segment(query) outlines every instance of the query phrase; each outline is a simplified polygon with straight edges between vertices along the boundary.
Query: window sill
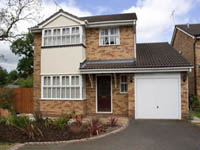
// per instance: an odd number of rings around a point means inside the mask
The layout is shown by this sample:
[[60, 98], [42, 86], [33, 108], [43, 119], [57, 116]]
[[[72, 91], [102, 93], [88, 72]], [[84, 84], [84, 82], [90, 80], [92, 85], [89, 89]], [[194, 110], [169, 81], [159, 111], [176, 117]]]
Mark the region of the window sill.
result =
[[59, 99], [53, 98], [51, 99], [47, 98], [40, 98], [40, 100], [45, 101], [82, 101], [86, 100], [86, 98], [78, 99]]
[[86, 48], [85, 44], [81, 44], [83, 43], [79, 44], [71, 44], [65, 45], [61, 45], [47, 46], [41, 46], [41, 48], [51, 48], [62, 47], [66, 47], [79, 46], [84, 46], [82, 47]]
[[128, 92], [120, 92], [120, 94], [128, 94]]
[[99, 45], [99, 47], [105, 47], [116, 46], [120, 46], [120, 44], [116, 44], [114, 45]]

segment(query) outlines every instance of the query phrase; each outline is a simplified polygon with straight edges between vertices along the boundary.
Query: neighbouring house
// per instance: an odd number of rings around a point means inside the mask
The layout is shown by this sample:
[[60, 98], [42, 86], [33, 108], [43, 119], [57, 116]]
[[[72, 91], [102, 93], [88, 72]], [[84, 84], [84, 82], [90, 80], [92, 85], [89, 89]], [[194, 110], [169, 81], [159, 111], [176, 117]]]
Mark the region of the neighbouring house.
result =
[[174, 31], [171, 43], [171, 45], [189, 61], [195, 67], [191, 70], [193, 71], [189, 73], [189, 91], [190, 95], [194, 95], [198, 96], [199, 99], [200, 97], [200, 24], [185, 24], [183, 25], [176, 25]]
[[40, 111], [46, 115], [60, 115], [69, 110], [85, 115], [114, 115], [127, 116], [139, 119], [181, 119], [187, 116], [188, 112], [188, 81], [187, 74], [193, 66], [185, 60], [182, 56], [167, 43], [146, 43], [136, 44], [136, 24], [137, 18], [135, 13], [118, 14], [110, 15], [82, 17], [78, 17], [66, 12], [61, 9], [57, 12], [30, 30], [34, 35], [34, 107], [35, 111]]

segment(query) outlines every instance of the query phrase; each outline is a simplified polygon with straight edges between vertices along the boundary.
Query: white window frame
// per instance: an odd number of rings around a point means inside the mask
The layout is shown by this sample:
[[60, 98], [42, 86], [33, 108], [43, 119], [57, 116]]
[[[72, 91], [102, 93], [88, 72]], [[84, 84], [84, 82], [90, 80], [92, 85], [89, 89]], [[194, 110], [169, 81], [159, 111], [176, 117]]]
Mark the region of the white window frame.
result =
[[[83, 38], [84, 36], [84, 31], [82, 26], [65, 26], [67, 27], [53, 28], [49, 28], [43, 29], [42, 34], [42, 46], [46, 47], [50, 46], [58, 46], [69, 45], [73, 45], [84, 44]], [[64, 33], [62, 33], [64, 28], [69, 28], [70, 30], [69, 37], [70, 35], [70, 43], [63, 43], [63, 37], [65, 37], [67, 36], [62, 34]], [[54, 35], [54, 29], [60, 29], [60, 38], [61, 36], [60, 41], [61, 41], [60, 44], [56, 44], [54, 45], [53, 42], [54, 44], [53, 39], [54, 37], [58, 38], [58, 36], [54, 36], [53, 33]], [[79, 35], [79, 37], [80, 41], [76, 43], [77, 42], [73, 43], [71, 41], [73, 40], [71, 40], [73, 35]], [[44, 38], [46, 38], [47, 37], [51, 37], [51, 43], [47, 45], [44, 44]], [[79, 29], [79, 34], [72, 34], [72, 28], [76, 28], [78, 27]], [[45, 31], [47, 30], [51, 30], [51, 35], [49, 36], [45, 36]]]
[[[99, 46], [109, 46], [116, 45], [120, 45], [120, 30], [117, 26], [117, 28], [103, 28], [99, 29]], [[115, 37], [115, 36], [118, 37], [118, 41], [116, 37], [116, 43], [117, 44], [110, 44], [110, 39], [111, 37]], [[105, 45], [107, 44], [104, 45], [102, 40], [101, 39], [105, 37], [108, 37], [109, 43], [109, 44]], [[111, 35], [111, 29], [116, 29], [117, 30], [117, 34], [115, 35]], [[104, 30], [107, 29], [108, 31], [108, 35], [103, 35], [102, 37], [101, 32]]]
[[[81, 76], [83, 75], [43, 75], [41, 77], [41, 99], [44, 100], [84, 100], [85, 98], [85, 93], [82, 93], [86, 91], [82, 91], [84, 90], [82, 89], [87, 87], [83, 87], [83, 82], [86, 82], [82, 80], [85, 79]], [[80, 89], [80, 98], [71, 98], [71, 88], [73, 88], [74, 87], [79, 87]], [[62, 94], [61, 92], [63, 87], [67, 88], [68, 86], [70, 89], [70, 98], [62, 98]], [[53, 98], [53, 88], [55, 87], [60, 88], [60, 98]], [[43, 91], [44, 88], [51, 88], [51, 97], [49, 98], [45, 98], [43, 94], [44, 94]], [[72, 77], [74, 76], [78, 76], [79, 78], [79, 85], [72, 85]], [[69, 85], [62, 85], [62, 77], [68, 76], [69, 78]], [[60, 81], [59, 80], [60, 84], [61, 85], [53, 85], [53, 77], [57, 77], [58, 76]], [[51, 85], [44, 85], [44, 77], [50, 77]], [[48, 93], [47, 94], [48, 96]]]
[[[120, 75], [120, 93], [125, 94], [129, 93], [128, 92], [128, 76], [126, 75]], [[122, 84], [126, 84], [127, 86], [127, 91], [122, 91], [122, 87], [121, 89]], [[126, 76], [127, 80], [126, 82], [122, 82], [122, 77], [125, 76]]]

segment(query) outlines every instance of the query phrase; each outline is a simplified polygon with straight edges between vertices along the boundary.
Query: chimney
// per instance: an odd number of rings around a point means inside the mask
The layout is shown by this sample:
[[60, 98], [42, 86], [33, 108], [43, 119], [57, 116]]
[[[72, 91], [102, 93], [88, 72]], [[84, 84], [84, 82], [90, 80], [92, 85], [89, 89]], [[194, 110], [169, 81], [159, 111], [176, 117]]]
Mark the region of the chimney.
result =
[[190, 28], [190, 24], [188, 22], [187, 24], [187, 28], [189, 29]]

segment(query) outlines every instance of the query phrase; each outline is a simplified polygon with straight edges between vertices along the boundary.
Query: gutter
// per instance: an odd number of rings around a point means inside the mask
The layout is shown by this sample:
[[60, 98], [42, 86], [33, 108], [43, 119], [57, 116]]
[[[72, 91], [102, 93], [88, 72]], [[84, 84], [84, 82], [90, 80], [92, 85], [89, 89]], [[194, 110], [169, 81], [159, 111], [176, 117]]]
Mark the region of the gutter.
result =
[[189, 67], [170, 67], [154, 68], [127, 68], [123, 69], [125, 68], [117, 69], [80, 69], [80, 73], [83, 74], [92, 74], [109, 73], [143, 73], [160, 72], [191, 72], [191, 71], [193, 67], [191, 66], [187, 66]]

